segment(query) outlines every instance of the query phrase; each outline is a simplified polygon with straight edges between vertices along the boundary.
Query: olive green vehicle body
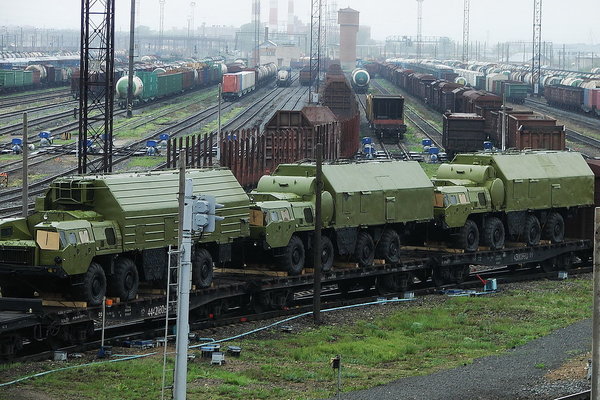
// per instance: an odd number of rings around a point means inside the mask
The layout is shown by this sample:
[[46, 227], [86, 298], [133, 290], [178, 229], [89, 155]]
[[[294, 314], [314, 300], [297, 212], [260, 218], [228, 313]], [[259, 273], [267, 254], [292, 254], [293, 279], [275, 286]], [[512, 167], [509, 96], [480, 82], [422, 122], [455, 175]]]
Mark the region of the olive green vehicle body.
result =
[[594, 204], [594, 176], [588, 165], [580, 154], [575, 152], [547, 151], [525, 151], [521, 152], [458, 154], [451, 163], [441, 165], [433, 181], [436, 187], [435, 212], [436, 218], [443, 220], [446, 228], [462, 227], [472, 214], [533, 212], [544, 210], [568, 210], [572, 208]]
[[[340, 230], [430, 221], [433, 217], [433, 185], [417, 162], [393, 161], [323, 165], [322, 221], [324, 229]], [[280, 164], [272, 175], [261, 178], [257, 188], [251, 195], [256, 204], [256, 218], [251, 218], [251, 235], [253, 239], [264, 239], [268, 248], [282, 247], [287, 245], [291, 236], [298, 232], [314, 230], [314, 207], [316, 188], [316, 167], [313, 163]], [[271, 211], [277, 211], [274, 219], [270, 217]], [[282, 218], [282, 210], [286, 210]], [[261, 217], [259, 208], [263, 213]]]
[[[16, 275], [45, 277], [52, 276], [62, 278], [85, 274], [92, 261], [99, 262], [108, 276], [111, 272], [112, 259], [125, 253], [135, 260], [141, 276], [147, 280], [162, 278], [167, 262], [160, 264], [163, 271], [156, 271], [157, 256], [166, 261], [166, 250], [169, 245], [177, 246], [178, 222], [178, 198], [179, 174], [176, 170], [150, 173], [129, 173], [99, 176], [78, 176], [58, 179], [53, 182], [47, 192], [36, 200], [35, 212], [27, 218], [9, 219], [0, 220], [0, 279]], [[186, 178], [192, 179], [194, 194], [214, 195], [217, 202], [225, 205], [216, 213], [225, 219], [217, 222], [215, 232], [193, 237], [197, 246], [207, 247], [217, 262], [222, 258], [227, 258], [221, 248], [249, 235], [249, 199], [231, 172], [225, 169], [187, 170]], [[146, 268], [152, 258], [154, 265], [154, 273]]]

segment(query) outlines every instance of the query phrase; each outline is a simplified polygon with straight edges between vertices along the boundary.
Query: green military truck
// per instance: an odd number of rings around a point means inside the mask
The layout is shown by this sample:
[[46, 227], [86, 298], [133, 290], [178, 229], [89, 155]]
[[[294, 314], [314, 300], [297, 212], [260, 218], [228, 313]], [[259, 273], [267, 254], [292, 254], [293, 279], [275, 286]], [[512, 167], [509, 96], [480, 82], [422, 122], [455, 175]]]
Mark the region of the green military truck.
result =
[[[15, 218], [0, 220], [0, 285], [4, 296], [22, 296], [56, 287], [70, 286], [75, 298], [87, 301], [90, 306], [100, 304], [106, 293], [124, 300], [135, 299], [140, 281], [162, 281], [166, 278], [167, 250], [169, 245], [177, 246], [179, 172], [167, 171], [151, 173], [130, 173], [101, 176], [80, 176], [56, 179], [45, 194], [37, 199], [34, 213], [27, 218]], [[196, 236], [193, 257], [193, 284], [200, 288], [210, 286], [213, 274], [213, 261], [220, 265], [231, 261], [233, 246], [249, 235], [249, 198], [231, 172], [225, 169], [187, 170], [186, 177], [193, 180], [194, 194], [214, 195], [217, 202], [225, 205], [217, 213], [225, 219], [217, 222], [215, 232]]]
[[[322, 218], [323, 222], [322, 249], [322, 263], [324, 271], [330, 269], [335, 256], [354, 260], [361, 266], [371, 266], [375, 256], [391, 262], [399, 262], [401, 237], [410, 235], [420, 223], [428, 222], [433, 219], [433, 185], [417, 162], [390, 161], [379, 162], [327, 164], [323, 166]], [[257, 188], [251, 195], [255, 203], [251, 208], [250, 233], [255, 244], [272, 253], [279, 265], [292, 274], [299, 274], [307, 263], [307, 253], [312, 247], [316, 185], [315, 179], [316, 167], [314, 163], [280, 164], [272, 175], [262, 177]]]
[[481, 241], [492, 250], [504, 248], [506, 237], [535, 246], [543, 239], [556, 243], [564, 240], [564, 219], [578, 207], [594, 204], [594, 175], [580, 153], [553, 151], [527, 151], [523, 152], [458, 154], [451, 163], [441, 165], [433, 182], [435, 186], [435, 220], [437, 225], [441, 225], [452, 237], [456, 246], [469, 251], [477, 250]]

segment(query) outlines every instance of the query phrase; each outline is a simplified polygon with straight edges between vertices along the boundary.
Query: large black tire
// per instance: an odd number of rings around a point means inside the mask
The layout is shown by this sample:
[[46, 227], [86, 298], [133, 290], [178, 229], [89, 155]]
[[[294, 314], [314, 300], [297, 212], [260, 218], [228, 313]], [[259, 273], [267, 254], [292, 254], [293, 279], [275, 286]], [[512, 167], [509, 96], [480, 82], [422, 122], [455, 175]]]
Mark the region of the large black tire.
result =
[[491, 250], [498, 250], [504, 248], [505, 242], [505, 231], [504, 226], [502, 222], [499, 218], [495, 217], [491, 217], [486, 220], [483, 238], [484, 243], [489, 246]]
[[108, 290], [110, 295], [120, 298], [121, 301], [127, 301], [135, 299], [137, 295], [139, 284], [139, 275], [135, 263], [130, 259], [126, 257], [120, 257], [115, 261], [114, 272], [110, 278]]
[[78, 298], [87, 302], [89, 306], [96, 306], [102, 304], [104, 297], [106, 296], [107, 282], [104, 270], [98, 263], [92, 262], [84, 275], [82, 284], [78, 286], [76, 294]]
[[285, 251], [284, 255], [280, 257], [281, 262], [281, 266], [287, 271], [289, 275], [300, 275], [304, 267], [306, 258], [304, 245], [301, 239], [297, 235], [292, 235], [288, 244]]
[[206, 288], [211, 286], [213, 279], [213, 262], [211, 254], [205, 248], [200, 248], [195, 250], [192, 261], [192, 284], [196, 286], [196, 288]]
[[564, 220], [561, 214], [555, 212], [551, 212], [548, 216], [543, 231], [543, 235], [544, 239], [549, 240], [553, 243], [561, 243], [564, 239]]
[[359, 265], [359, 267], [367, 267], [373, 265], [374, 255], [374, 245], [373, 240], [370, 234], [365, 231], [361, 231], [358, 235], [355, 248], [354, 256], [355, 260]]
[[467, 219], [465, 224], [460, 230], [456, 238], [456, 243], [457, 247], [466, 251], [473, 252], [477, 250], [479, 246], [479, 230], [476, 223], [473, 220]]
[[335, 255], [334, 252], [334, 248], [332, 243], [328, 236], [321, 236], [321, 272], [327, 272], [331, 271], [333, 264]]
[[526, 242], [528, 246], [534, 246], [539, 244], [541, 237], [541, 228], [539, 220], [535, 215], [529, 214], [526, 219], [523, 232], [523, 238], [525, 242]]
[[384, 259], [386, 260], [386, 262], [394, 264], [400, 262], [400, 238], [398, 234], [395, 230], [391, 229], [386, 229], [382, 234], [376, 249], [377, 258]]

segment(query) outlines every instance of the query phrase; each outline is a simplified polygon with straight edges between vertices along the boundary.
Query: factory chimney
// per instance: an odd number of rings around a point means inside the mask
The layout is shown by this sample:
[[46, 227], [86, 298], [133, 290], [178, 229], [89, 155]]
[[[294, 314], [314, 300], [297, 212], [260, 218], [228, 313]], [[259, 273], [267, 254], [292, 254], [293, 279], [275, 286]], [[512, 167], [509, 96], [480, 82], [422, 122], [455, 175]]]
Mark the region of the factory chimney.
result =
[[288, 18], [287, 22], [288, 24], [287, 29], [287, 33], [289, 34], [293, 34], [294, 32], [294, 17], [295, 19], [294, 12], [294, 0], [288, 0]]
[[340, 61], [342, 69], [349, 70], [354, 69], [356, 65], [357, 39], [357, 35], [359, 27], [359, 12], [348, 7], [348, 8], [338, 10], [338, 23], [340, 26]]
[[269, 24], [271, 31], [275, 32], [277, 30], [278, 26], [278, 0], [270, 0]]

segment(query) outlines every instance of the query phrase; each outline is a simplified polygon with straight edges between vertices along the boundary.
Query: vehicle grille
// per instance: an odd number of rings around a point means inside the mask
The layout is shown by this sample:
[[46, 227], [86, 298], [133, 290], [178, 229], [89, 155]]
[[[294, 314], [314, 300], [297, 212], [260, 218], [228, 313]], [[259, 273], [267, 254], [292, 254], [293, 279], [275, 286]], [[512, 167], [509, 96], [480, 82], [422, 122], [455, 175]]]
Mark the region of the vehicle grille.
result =
[[0, 246], [0, 263], [5, 264], [15, 264], [30, 265], [34, 265], [35, 248], [31, 247], [20, 247], [4, 246]]

